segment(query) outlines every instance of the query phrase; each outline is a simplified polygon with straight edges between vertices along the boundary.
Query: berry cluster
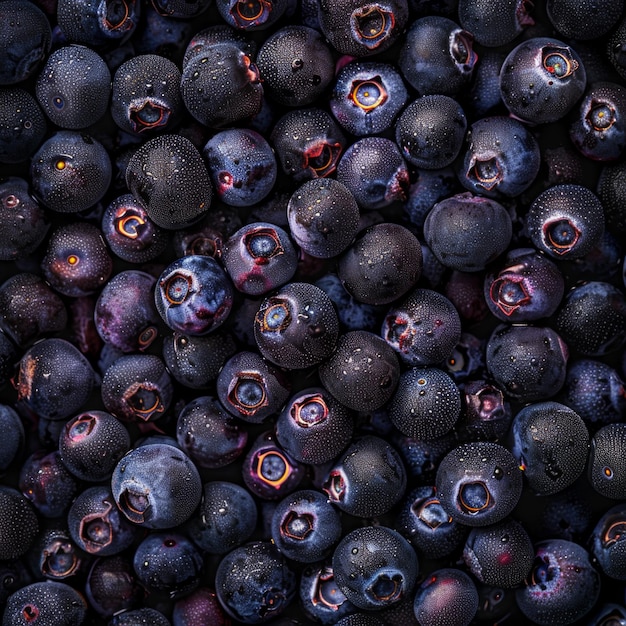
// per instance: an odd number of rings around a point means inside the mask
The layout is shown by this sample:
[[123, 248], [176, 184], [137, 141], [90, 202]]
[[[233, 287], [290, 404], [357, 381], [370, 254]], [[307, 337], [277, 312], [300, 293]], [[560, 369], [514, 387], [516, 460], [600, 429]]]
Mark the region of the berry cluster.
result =
[[258, 623], [343, 626], [626, 625], [626, 20], [624, 0], [548, 0], [537, 7], [520, 0], [0, 0], [0, 611], [3, 626], [213, 626]]

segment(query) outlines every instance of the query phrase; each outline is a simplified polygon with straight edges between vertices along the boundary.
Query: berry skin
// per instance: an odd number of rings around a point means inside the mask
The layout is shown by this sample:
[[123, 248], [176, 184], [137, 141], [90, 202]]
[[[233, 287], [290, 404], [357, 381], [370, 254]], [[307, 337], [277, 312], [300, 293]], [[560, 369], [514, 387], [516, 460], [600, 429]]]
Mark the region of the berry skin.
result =
[[591, 439], [591, 444], [588, 463], [588, 479], [594, 489], [606, 498], [619, 499], [624, 499], [626, 492], [626, 458], [624, 452], [626, 448], [626, 425], [621, 423], [607, 425], [598, 430]]
[[23, 162], [34, 153], [42, 142], [47, 130], [45, 117], [35, 98], [28, 92], [18, 87], [0, 87], [0, 163], [6, 164]]
[[28, 500], [17, 490], [3, 485], [0, 489], [0, 535], [2, 539], [0, 546], [0, 559], [5, 560], [15, 559], [25, 554], [33, 543], [39, 531], [39, 523], [34, 509]]

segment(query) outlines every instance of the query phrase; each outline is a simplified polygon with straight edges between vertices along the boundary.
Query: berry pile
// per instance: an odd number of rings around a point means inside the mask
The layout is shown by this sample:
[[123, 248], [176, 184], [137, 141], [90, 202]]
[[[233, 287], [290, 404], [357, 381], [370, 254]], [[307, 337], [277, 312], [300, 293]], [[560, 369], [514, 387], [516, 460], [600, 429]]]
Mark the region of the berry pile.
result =
[[216, 626], [232, 624], [338, 624], [342, 626], [626, 625], [626, 22], [624, 0], [549, 0], [536, 7], [521, 0], [0, 0], [0, 612], [3, 626]]

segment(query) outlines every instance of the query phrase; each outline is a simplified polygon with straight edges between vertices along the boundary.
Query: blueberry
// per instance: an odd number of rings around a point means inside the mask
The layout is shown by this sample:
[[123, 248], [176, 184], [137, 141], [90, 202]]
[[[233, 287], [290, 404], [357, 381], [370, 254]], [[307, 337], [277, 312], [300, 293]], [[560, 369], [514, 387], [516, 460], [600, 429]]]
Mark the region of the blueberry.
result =
[[454, 99], [444, 94], [433, 94], [420, 97], [410, 103], [404, 110], [396, 123], [395, 138], [404, 158], [412, 164], [423, 169], [438, 169], [451, 165], [460, 152], [467, 127], [467, 119], [464, 111]]
[[18, 486], [23, 495], [27, 498], [42, 517], [47, 518], [55, 518], [63, 516], [67, 511], [73, 499], [79, 491], [78, 480], [64, 465], [58, 451], [47, 453], [44, 449], [35, 452], [27, 458], [21, 468]]
[[163, 613], [153, 608], [147, 607], [133, 610], [125, 611], [112, 617], [108, 626], [146, 626], [150, 623], [150, 626], [171, 626], [171, 622], [167, 619]]
[[131, 609], [140, 603], [145, 592], [139, 583], [133, 569], [132, 564], [126, 557], [118, 555], [116, 556], [98, 558], [93, 564], [89, 572], [85, 587], [85, 593], [90, 605], [101, 616], [110, 618], [126, 609]]
[[557, 265], [534, 249], [528, 248], [517, 248], [509, 251], [504, 259], [500, 260], [497, 265], [489, 270], [485, 276], [484, 289], [485, 300], [492, 314], [502, 321], [514, 323], [529, 322], [549, 317], [555, 313], [562, 300], [565, 288], [563, 276]]
[[43, 624], [58, 624], [58, 626], [81, 626], [86, 623], [87, 613], [87, 603], [81, 594], [72, 587], [65, 583], [52, 581], [30, 583], [15, 592], [8, 598], [3, 617], [3, 626], [25, 626], [38, 621]]
[[349, 444], [353, 431], [353, 415], [325, 389], [321, 387], [303, 389], [290, 398], [276, 420], [276, 438], [287, 453], [297, 461], [311, 465], [321, 465], [332, 461]]
[[121, 356], [107, 368], [102, 379], [101, 392], [102, 400], [106, 409], [116, 417], [123, 421], [141, 423], [149, 422], [159, 419], [169, 408], [172, 401], [173, 391], [171, 379], [162, 360], [158, 356], [150, 354], [130, 354]]
[[533, 7], [522, 0], [513, 0], [503, 3], [492, 0], [481, 0], [477, 2], [473, 0], [460, 0], [458, 10], [459, 23], [470, 32], [477, 43], [483, 46], [494, 47], [503, 46], [513, 41], [528, 27], [535, 24], [530, 12]]
[[604, 214], [602, 205], [595, 194], [584, 186], [567, 184], [554, 186], [541, 193], [532, 203], [526, 216], [526, 227], [533, 244], [540, 250], [557, 259], [571, 259], [583, 256], [599, 243], [604, 229]]
[[346, 150], [338, 164], [336, 175], [338, 181], [346, 186], [352, 193], [360, 208], [367, 210], [374, 209], [381, 209], [394, 203], [406, 200], [409, 184], [409, 173], [408, 168], [395, 142], [390, 139], [378, 137], [365, 137], [356, 141]]
[[62, 462], [77, 478], [91, 482], [98, 482], [110, 477], [114, 467], [120, 459], [130, 449], [130, 436], [127, 429], [112, 415], [104, 411], [92, 410], [78, 415], [70, 419], [65, 425], [59, 441], [59, 450]]
[[221, 369], [227, 360], [235, 354], [236, 348], [233, 337], [227, 332], [223, 332], [219, 329], [211, 334], [200, 337], [174, 332], [164, 339], [163, 346], [163, 359], [170, 374], [178, 382], [188, 388], [195, 389], [203, 389], [208, 387], [212, 381], [216, 380]]
[[133, 154], [128, 163], [125, 174], [127, 186], [136, 199], [144, 205], [149, 216], [157, 225], [167, 229], [181, 229], [201, 219], [210, 208], [213, 192], [209, 176], [199, 151], [189, 140], [179, 135], [163, 134], [142, 144]]
[[[296, 591], [296, 578], [287, 561], [270, 542], [256, 541], [234, 549], [225, 556], [218, 566], [215, 577], [217, 596], [227, 613], [236, 620], [250, 624], [263, 623], [283, 613], [295, 597]], [[250, 568], [251, 562], [255, 562], [255, 568]]]
[[262, 295], [288, 282], [294, 275], [297, 269], [298, 255], [288, 233], [278, 226], [265, 222], [253, 222], [236, 231], [225, 243], [222, 252], [222, 261], [237, 290], [252, 296]]
[[357, 330], [340, 334], [335, 352], [319, 367], [318, 371], [321, 381], [331, 394], [346, 407], [358, 411], [371, 411], [382, 407], [393, 395], [400, 376], [400, 365], [394, 350], [379, 336], [363, 330]]
[[175, 127], [182, 117], [184, 108], [179, 90], [181, 74], [177, 66], [170, 60], [158, 55], [149, 54], [137, 56], [126, 61], [116, 70], [113, 80], [111, 98], [111, 114], [116, 124], [124, 131], [143, 136], [150, 136], [167, 131]]
[[188, 593], [198, 586], [203, 567], [203, 560], [201, 554], [190, 540], [175, 532], [159, 532], [148, 535], [136, 548], [133, 559], [133, 566], [138, 579], [144, 586], [154, 592], [165, 593], [171, 598], [176, 598]]
[[268, 37], [260, 48], [257, 57], [258, 67], [269, 95], [280, 104], [293, 107], [303, 107], [311, 104], [326, 91], [334, 76], [334, 65], [332, 53], [319, 32], [305, 26], [291, 25], [279, 29]]
[[67, 530], [52, 526], [41, 532], [37, 538], [28, 555], [30, 566], [37, 575], [49, 580], [64, 581], [71, 583], [72, 577], [82, 575], [90, 563], [88, 555], [81, 550], [71, 538]]
[[2, 506], [0, 510], [0, 533], [3, 539], [0, 545], [0, 559], [5, 560], [15, 559], [25, 554], [33, 543], [39, 530], [39, 524], [37, 516], [33, 507], [27, 499], [18, 491], [14, 488], [3, 485], [0, 488], [0, 502]]
[[101, 229], [107, 244], [117, 258], [133, 263], [140, 263], [152, 260], [165, 250], [169, 242], [169, 238], [166, 230], [159, 227], [151, 220], [144, 206], [130, 194], [123, 194], [112, 201], [107, 207], [102, 217]]
[[341, 510], [357, 517], [374, 517], [386, 513], [402, 498], [406, 485], [406, 471], [398, 452], [382, 438], [376, 436], [366, 435], [354, 441], [343, 453], [336, 457], [334, 464], [327, 474], [323, 484], [323, 488], [330, 500]]
[[352, 615], [356, 608], [346, 597], [340, 589], [335, 580], [332, 566], [328, 560], [320, 564], [312, 564], [306, 567], [301, 574], [299, 590], [300, 603], [306, 616], [322, 623], [339, 623], [344, 616]]
[[471, 33], [463, 29], [455, 22], [445, 17], [437, 16], [427, 16], [415, 20], [408, 30], [398, 60], [398, 65], [404, 77], [421, 96], [435, 94], [449, 96], [455, 96], [470, 82], [475, 64], [478, 58], [472, 47], [473, 37]]
[[496, 385], [483, 379], [473, 379], [465, 382], [461, 393], [462, 407], [461, 417], [457, 425], [457, 429], [462, 438], [473, 440], [499, 441], [507, 434], [513, 417], [511, 411], [510, 405], [503, 391]]
[[516, 591], [517, 604], [525, 617], [539, 624], [548, 625], [557, 621], [561, 624], [570, 624], [587, 614], [595, 604], [600, 592], [600, 576], [591, 563], [589, 554], [581, 545], [564, 540], [554, 539], [538, 542], [535, 546], [535, 560], [526, 586]]
[[454, 521], [470, 526], [484, 526], [501, 521], [510, 514], [519, 501], [522, 491], [522, 474], [514, 457], [505, 447], [495, 443], [483, 441], [479, 442], [462, 444], [446, 455], [439, 465], [436, 478], [436, 487], [440, 503]]
[[202, 53], [191, 57], [184, 66], [181, 77], [180, 92], [186, 109], [199, 123], [215, 128], [220, 128], [244, 121], [260, 112], [263, 95], [263, 89], [258, 69], [249, 56], [234, 43], [222, 42], [203, 48]]
[[77, 297], [94, 294], [107, 282], [113, 270], [113, 263], [100, 229], [88, 223], [77, 222], [65, 225], [53, 230], [49, 238], [45, 256], [42, 261], [42, 268], [44, 276], [50, 285], [61, 294], [72, 297]]
[[552, 328], [526, 325], [511, 325], [500, 324], [492, 333], [486, 348], [486, 362], [488, 371], [495, 381], [511, 398], [526, 402], [535, 402], [557, 395], [565, 381], [568, 348], [559, 335]]
[[584, 40], [599, 38], [608, 33], [620, 20], [621, 13], [612, 2], [604, 0], [592, 8], [581, 6], [570, 0], [548, 0], [545, 5], [548, 18], [559, 34], [571, 39]]
[[381, 332], [382, 337], [396, 350], [403, 361], [409, 365], [434, 365], [440, 363], [450, 356], [461, 335], [461, 326], [458, 312], [447, 298], [434, 290], [417, 288], [391, 308], [384, 319]]
[[89, 0], [85, 3], [74, 0], [59, 0], [57, 10], [57, 16], [58, 24], [64, 36], [69, 42], [98, 47], [102, 47], [115, 43], [120, 44], [127, 40], [134, 32], [139, 22], [140, 4], [134, 0], [123, 0], [119, 1], [111, 0]]
[[199, 587], [188, 595], [176, 601], [172, 612], [172, 622], [173, 626], [190, 626], [197, 623], [197, 620], [201, 620], [201, 623], [210, 623], [216, 626], [228, 626], [230, 620], [217, 598], [216, 592], [212, 589], [207, 587]]
[[467, 138], [467, 144], [458, 162], [457, 174], [462, 185], [474, 193], [493, 198], [518, 196], [532, 185], [538, 175], [541, 162], [538, 142], [522, 122], [509, 117], [493, 116], [478, 120], [469, 127]]
[[443, 436], [452, 430], [461, 413], [461, 399], [459, 391], [451, 377], [439, 368], [425, 366], [407, 369], [400, 377], [398, 387], [389, 404], [389, 414], [393, 423], [400, 432], [409, 437], [428, 440]]
[[283, 172], [299, 182], [311, 179], [322, 178], [332, 174], [346, 145], [346, 139], [332, 117], [324, 110], [314, 107], [289, 111], [276, 121], [270, 136], [270, 141], [274, 147]]
[[230, 312], [233, 304], [233, 287], [222, 266], [212, 258], [204, 255], [188, 255], [180, 258], [168, 265], [158, 278], [154, 296], [157, 310], [168, 327], [175, 331], [196, 336], [202, 336], [216, 329], [223, 324]]
[[403, 535], [419, 552], [428, 558], [441, 558], [452, 554], [460, 548], [468, 533], [467, 527], [453, 520], [451, 516], [442, 508], [435, 486], [423, 486], [412, 489], [403, 500], [401, 508], [395, 523], [395, 529]]
[[217, 394], [222, 404], [229, 413], [245, 421], [253, 423], [260, 423], [266, 418], [280, 410], [287, 399], [291, 388], [291, 383], [281, 370], [265, 361], [257, 352], [240, 351], [228, 360], [220, 372], [217, 379]]
[[0, 46], [0, 57], [4, 58], [0, 71], [0, 85], [11, 85], [23, 81], [32, 76], [49, 52], [51, 45], [51, 28], [48, 20], [42, 10], [32, 3], [25, 0], [8, 0], [2, 6]]
[[623, 499], [626, 492], [626, 468], [624, 464], [624, 456], [623, 452], [626, 448], [626, 426], [622, 423], [605, 425], [597, 431], [591, 439], [591, 445], [588, 463], [588, 475], [589, 481], [595, 490], [605, 497], [615, 499]]
[[139, 529], [128, 521], [122, 514], [116, 505], [108, 485], [89, 487], [80, 493], [74, 501], [67, 515], [67, 521], [70, 535], [78, 547], [90, 554], [100, 556], [108, 556], [118, 554], [127, 549], [139, 537]]
[[291, 494], [279, 502], [274, 511], [271, 522], [272, 540], [281, 553], [288, 558], [298, 562], [311, 563], [320, 561], [329, 556], [334, 546], [341, 537], [340, 515], [332, 506], [325, 495], [320, 492], [312, 490], [301, 490]]
[[177, 423], [177, 441], [182, 450], [187, 453], [197, 466], [203, 468], [211, 468], [222, 467], [231, 463], [239, 457], [243, 452], [248, 439], [248, 433], [237, 420], [226, 412], [224, 408], [216, 398], [209, 396], [200, 396], [195, 398], [183, 407], [178, 416]]
[[464, 192], [442, 200], [435, 204], [427, 215], [424, 225], [424, 237], [432, 252], [444, 266], [460, 271], [467, 272], [481, 271], [490, 263], [497, 259], [509, 246], [512, 235], [512, 224], [510, 216], [502, 205], [494, 200], [468, 192]]
[[621, 85], [608, 82], [599, 82], [593, 84], [587, 91], [578, 108], [578, 114], [570, 127], [570, 137], [574, 144], [583, 155], [593, 160], [604, 161], [615, 161], [620, 157], [626, 147], [626, 129], [622, 121], [621, 113], [626, 107], [626, 91]]
[[607, 510], [598, 521], [592, 532], [590, 541], [592, 553], [604, 573], [613, 579], [622, 580], [626, 579], [626, 555], [622, 529], [625, 522], [625, 510], [623, 504], [618, 504]]
[[[566, 296], [557, 317], [556, 328], [570, 347], [586, 356], [599, 357], [620, 349], [626, 340], [626, 299], [622, 290], [608, 283], [600, 281], [591, 281], [574, 287]], [[580, 322], [584, 317], [586, 322], [584, 333]]]
[[39, 342], [25, 352], [20, 361], [16, 381], [19, 402], [42, 417], [57, 420], [65, 420], [80, 410], [89, 398], [96, 381], [95, 373], [89, 362], [72, 343], [60, 338], [49, 338]]
[[586, 73], [582, 61], [574, 49], [557, 39], [545, 37], [532, 37], [514, 48], [505, 59], [500, 72], [500, 87], [502, 100], [511, 114], [523, 121], [542, 124], [555, 122], [563, 118], [574, 106], [585, 90], [586, 82]]
[[309, 255], [318, 258], [329, 258], [337, 256], [349, 246], [358, 230], [359, 218], [359, 208], [353, 193], [342, 182], [332, 179], [315, 180], [306, 181], [293, 193], [287, 207], [287, 216], [291, 234], [296, 244]]
[[97, 299], [93, 316], [97, 332], [105, 343], [124, 353], [146, 350], [157, 337], [159, 317], [155, 308], [153, 295], [155, 278], [146, 272], [132, 269], [118, 272], [104, 286]]
[[266, 431], [258, 436], [245, 457], [242, 468], [243, 479], [246, 486], [254, 495], [267, 500], [277, 500], [298, 488], [305, 475], [305, 466], [291, 457], [276, 440], [275, 434], [271, 431]]
[[468, 626], [472, 620], [478, 609], [478, 594], [475, 583], [466, 573], [461, 570], [450, 568], [442, 568], [434, 571], [425, 577], [424, 581], [419, 585], [414, 601], [414, 610], [415, 616], [421, 626], [446, 626], [451, 623], [457, 626]]
[[521, 584], [529, 573], [533, 564], [534, 556], [534, 549], [530, 537], [522, 525], [512, 518], [484, 528], [473, 528], [468, 537], [463, 550], [463, 559], [473, 575], [482, 582], [495, 587], [513, 588]]
[[48, 208], [61, 213], [76, 213], [91, 207], [102, 199], [108, 189], [112, 176], [112, 168], [110, 158], [105, 148], [100, 142], [88, 135], [77, 131], [61, 130], [45, 141], [32, 157], [30, 173], [35, 196]]
[[57, 126], [68, 129], [77, 129], [86, 128], [104, 116], [108, 107], [111, 90], [111, 74], [103, 58], [96, 52], [84, 46], [72, 45], [57, 49], [48, 58], [37, 79], [36, 90], [38, 102], [50, 120]]
[[290, 10], [290, 4], [288, 0], [253, 0], [252, 2], [243, 0], [216, 0], [216, 6], [222, 19], [230, 26], [240, 30], [247, 31], [263, 30], [267, 29], [278, 21], [286, 12]]
[[408, 93], [400, 74], [391, 64], [371, 61], [356, 60], [342, 67], [336, 77], [329, 105], [333, 116], [346, 131], [359, 137], [383, 132], [391, 129], [394, 121], [408, 100]]
[[209, 554], [224, 554], [241, 545], [249, 539], [257, 527], [257, 506], [250, 492], [240, 485], [225, 481], [211, 481], [203, 484], [202, 499], [200, 505], [185, 526], [186, 533], [200, 549]]
[[219, 132], [212, 137], [202, 149], [216, 194], [224, 203], [235, 207], [250, 206], [261, 201], [272, 191], [277, 175], [277, 164], [273, 151], [265, 138], [255, 131], [248, 129], [232, 129]]
[[114, 498], [121, 511], [129, 520], [146, 528], [155, 529], [171, 528], [188, 520], [200, 502], [201, 494], [201, 481], [196, 467], [186, 454], [174, 447], [166, 444], [152, 444], [136, 448], [127, 453], [118, 463], [113, 473], [111, 485]]
[[404, 0], [384, 0], [375, 4], [369, 4], [360, 0], [343, 0], [336, 2], [329, 0], [321, 0], [318, 4], [318, 18], [321, 31], [339, 53], [356, 57], [367, 56], [385, 51], [398, 40], [408, 21], [408, 3]]
[[585, 467], [589, 442], [589, 434], [583, 421], [575, 411], [557, 402], [541, 402], [525, 406], [514, 418], [512, 426], [513, 443], [512, 450], [518, 461], [530, 486], [534, 491], [543, 495], [551, 495], [574, 483], [582, 473]]
[[44, 115], [36, 100], [29, 92], [17, 87], [1, 87], [0, 92], [0, 163], [19, 163], [27, 160], [38, 148], [46, 134], [47, 126]]
[[0, 325], [6, 338], [19, 346], [25, 346], [48, 335], [61, 331], [66, 326], [68, 319], [68, 312], [63, 301], [39, 275], [31, 273], [15, 273], [0, 285], [0, 307], [4, 313], [0, 319]]
[[330, 299], [322, 290], [310, 284], [292, 281], [262, 301], [254, 319], [254, 336], [259, 350], [264, 357], [280, 367], [288, 369], [302, 369], [320, 363], [333, 352], [339, 331], [337, 315]]

